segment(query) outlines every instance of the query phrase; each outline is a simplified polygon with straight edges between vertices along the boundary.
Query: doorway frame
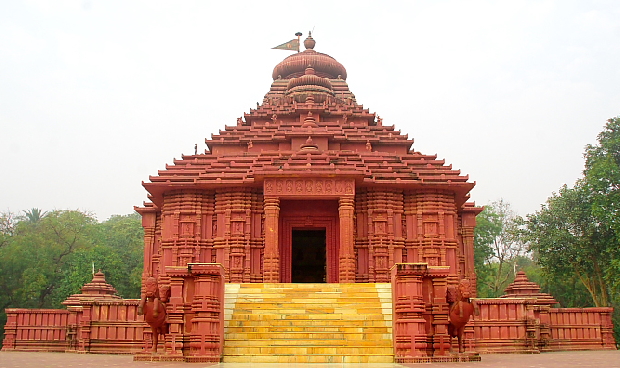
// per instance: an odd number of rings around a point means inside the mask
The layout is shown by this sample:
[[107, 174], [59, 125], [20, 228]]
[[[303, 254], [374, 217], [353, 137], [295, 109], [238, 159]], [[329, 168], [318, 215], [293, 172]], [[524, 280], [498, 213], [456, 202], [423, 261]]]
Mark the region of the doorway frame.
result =
[[292, 277], [292, 230], [325, 230], [326, 264], [326, 283], [338, 283], [339, 277], [339, 246], [338, 211], [317, 210], [315, 207], [312, 211], [305, 211], [306, 215], [300, 215], [300, 212], [296, 210], [283, 210], [280, 214], [279, 239], [280, 265], [280, 282], [285, 283], [291, 283]]

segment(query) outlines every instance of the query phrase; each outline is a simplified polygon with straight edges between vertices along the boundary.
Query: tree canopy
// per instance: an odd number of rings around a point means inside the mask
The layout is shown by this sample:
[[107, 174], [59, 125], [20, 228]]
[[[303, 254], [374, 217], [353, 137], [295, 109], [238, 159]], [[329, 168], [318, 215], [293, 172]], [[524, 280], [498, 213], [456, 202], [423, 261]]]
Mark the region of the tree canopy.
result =
[[[548, 286], [558, 292], [552, 292], [561, 303], [572, 304], [563, 306], [611, 306], [615, 307], [614, 323], [616, 327], [616, 339], [620, 338], [618, 327], [620, 323], [620, 219], [620, 136], [620, 116], [608, 120], [603, 130], [597, 137], [597, 143], [585, 146], [585, 167], [582, 177], [578, 179], [572, 188], [565, 185], [542, 205], [540, 210], [527, 216], [525, 238], [528, 242], [536, 260], [541, 267]], [[589, 303], [582, 298], [584, 288], [591, 299]]]
[[598, 144], [587, 145], [584, 153], [585, 165], [582, 178], [578, 179], [573, 187], [564, 186], [550, 197], [540, 210], [528, 216], [526, 236], [541, 266], [547, 275], [554, 278], [577, 278], [588, 291], [595, 306], [607, 306], [614, 305], [618, 289], [618, 275], [620, 275], [620, 221], [618, 217], [620, 209], [620, 117], [608, 120], [603, 131], [597, 136]]

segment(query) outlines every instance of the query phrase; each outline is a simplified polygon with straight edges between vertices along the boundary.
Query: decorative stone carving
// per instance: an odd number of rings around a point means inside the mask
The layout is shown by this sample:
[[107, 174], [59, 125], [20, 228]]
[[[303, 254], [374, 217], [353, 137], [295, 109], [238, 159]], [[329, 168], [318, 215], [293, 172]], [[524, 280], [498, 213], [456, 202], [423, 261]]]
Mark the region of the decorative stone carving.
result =
[[353, 195], [355, 191], [355, 185], [354, 180], [350, 179], [309, 178], [305, 179], [277, 178], [266, 178], [264, 184], [264, 191], [265, 195], [281, 197], [297, 197], [306, 196], [329, 197], [336, 197], [344, 195]]

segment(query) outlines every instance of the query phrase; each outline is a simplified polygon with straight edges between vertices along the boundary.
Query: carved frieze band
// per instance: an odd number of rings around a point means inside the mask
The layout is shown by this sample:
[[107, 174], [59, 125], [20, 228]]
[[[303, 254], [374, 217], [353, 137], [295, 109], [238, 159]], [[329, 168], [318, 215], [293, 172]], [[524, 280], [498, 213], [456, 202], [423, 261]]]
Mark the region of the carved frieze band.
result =
[[267, 178], [264, 182], [264, 195], [284, 197], [287, 196], [341, 196], [355, 195], [355, 184], [354, 179], [341, 179], [319, 178]]

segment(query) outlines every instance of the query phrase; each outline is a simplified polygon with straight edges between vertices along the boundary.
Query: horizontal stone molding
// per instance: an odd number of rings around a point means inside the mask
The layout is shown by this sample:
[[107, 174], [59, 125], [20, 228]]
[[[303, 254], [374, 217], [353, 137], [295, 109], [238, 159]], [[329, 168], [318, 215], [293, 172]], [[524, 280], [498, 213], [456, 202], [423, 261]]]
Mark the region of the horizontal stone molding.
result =
[[264, 183], [264, 196], [289, 197], [304, 197], [308, 196], [319, 197], [330, 197], [355, 196], [355, 179], [309, 178], [265, 178]]

